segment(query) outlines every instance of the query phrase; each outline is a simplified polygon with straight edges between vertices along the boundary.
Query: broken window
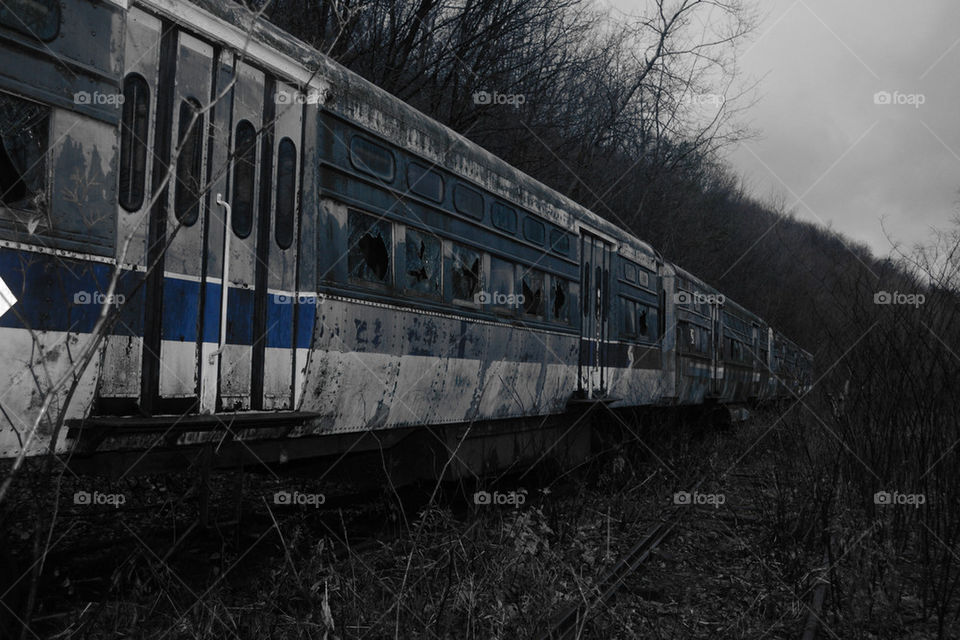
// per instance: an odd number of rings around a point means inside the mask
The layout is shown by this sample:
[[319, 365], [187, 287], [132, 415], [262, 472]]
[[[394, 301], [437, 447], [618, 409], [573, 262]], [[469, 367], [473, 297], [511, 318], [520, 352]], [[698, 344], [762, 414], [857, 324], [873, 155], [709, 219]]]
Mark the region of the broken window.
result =
[[442, 244], [439, 239], [426, 233], [408, 228], [406, 232], [405, 247], [406, 264], [405, 262], [406, 281], [405, 285], [408, 290], [432, 296], [439, 296], [441, 283], [440, 275], [442, 251]]
[[481, 255], [475, 251], [455, 244], [452, 248], [451, 273], [452, 296], [454, 300], [475, 302], [475, 296], [482, 290], [482, 266]]
[[553, 278], [553, 282], [552, 291], [553, 295], [552, 304], [552, 318], [556, 321], [566, 323], [569, 321], [568, 307], [569, 293], [569, 282], [563, 279], [557, 278]]
[[537, 271], [527, 269], [524, 273], [521, 280], [522, 286], [523, 304], [524, 314], [529, 316], [542, 317], [544, 314], [544, 273]]
[[349, 212], [348, 266], [350, 278], [362, 280], [373, 283], [386, 284], [390, 282], [392, 243], [392, 224], [388, 221], [354, 211]]
[[46, 152], [48, 147], [49, 111], [48, 107], [0, 92], [0, 170], [0, 202], [13, 210], [41, 211], [45, 208], [47, 193], [47, 173]]

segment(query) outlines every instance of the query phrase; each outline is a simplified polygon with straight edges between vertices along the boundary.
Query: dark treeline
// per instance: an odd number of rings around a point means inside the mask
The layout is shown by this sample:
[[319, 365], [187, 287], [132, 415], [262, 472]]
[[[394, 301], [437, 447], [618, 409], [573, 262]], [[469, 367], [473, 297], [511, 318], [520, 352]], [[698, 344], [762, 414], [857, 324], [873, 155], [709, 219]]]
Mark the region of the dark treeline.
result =
[[[960, 507], [954, 488], [960, 468], [960, 333], [956, 328], [960, 274], [960, 234], [956, 229], [931, 239], [931, 245], [882, 259], [825, 226], [798, 220], [790, 203], [763, 202], [747, 193], [740, 179], [721, 160], [723, 151], [752, 134], [743, 124], [755, 93], [737, 77], [736, 58], [758, 21], [739, 0], [645, 0], [633, 16], [613, 16], [590, 0], [272, 0], [264, 12], [270, 20], [387, 90], [595, 212], [628, 229], [663, 253], [768, 320], [816, 356], [815, 393], [791, 407], [801, 437], [785, 462], [805, 479], [785, 502], [818, 559], [823, 545], [841, 565], [831, 575], [832, 611], [856, 628], [860, 617], [880, 608], [899, 621], [904, 616], [933, 621], [941, 638], [957, 620], [957, 606], [950, 606], [960, 586]], [[925, 509], [884, 509], [873, 500], [879, 490], [924, 493]], [[477, 91], [502, 95], [503, 105], [474, 100]], [[924, 298], [879, 298], [883, 291]], [[920, 601], [920, 610], [902, 611], [906, 604]]]
[[[273, 0], [265, 9], [266, 17], [333, 58], [555, 189], [653, 244], [666, 258], [684, 266], [777, 325], [798, 342], [814, 351], [822, 335], [813, 310], [831, 303], [824, 297], [825, 270], [838, 279], [875, 264], [867, 249], [745, 194], [739, 179], [718, 160], [719, 153], [750, 134], [741, 121], [755, 94], [737, 81], [736, 54], [756, 26], [756, 19], [740, 1], [650, 0], [633, 16], [612, 17], [592, 0]], [[478, 104], [473, 95], [481, 91], [502, 96], [503, 104]]]

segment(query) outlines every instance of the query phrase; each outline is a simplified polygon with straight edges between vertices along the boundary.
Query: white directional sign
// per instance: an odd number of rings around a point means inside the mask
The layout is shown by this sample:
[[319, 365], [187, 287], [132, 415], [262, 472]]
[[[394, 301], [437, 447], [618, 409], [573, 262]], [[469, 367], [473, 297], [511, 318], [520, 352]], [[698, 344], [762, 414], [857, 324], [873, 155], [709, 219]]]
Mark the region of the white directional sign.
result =
[[16, 304], [17, 299], [2, 278], [0, 278], [0, 316], [3, 316], [12, 306]]

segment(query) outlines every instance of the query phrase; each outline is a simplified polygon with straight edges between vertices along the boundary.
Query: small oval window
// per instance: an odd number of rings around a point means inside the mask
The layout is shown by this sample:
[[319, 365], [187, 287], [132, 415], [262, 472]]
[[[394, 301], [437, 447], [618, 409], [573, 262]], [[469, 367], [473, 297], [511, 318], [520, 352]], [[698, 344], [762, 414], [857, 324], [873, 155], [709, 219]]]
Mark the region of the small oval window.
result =
[[444, 194], [444, 185], [442, 176], [431, 170], [424, 168], [417, 164], [412, 163], [408, 165], [407, 174], [407, 180], [409, 189], [414, 193], [423, 196], [436, 202], [442, 202]]
[[491, 212], [491, 219], [494, 226], [510, 233], [516, 233], [517, 229], [517, 215], [515, 210], [498, 202], [494, 202]]
[[394, 157], [390, 150], [360, 136], [354, 136], [351, 141], [350, 152], [351, 163], [359, 170], [383, 179], [388, 182], [393, 182], [395, 170]]
[[543, 244], [545, 236], [545, 227], [543, 223], [531, 217], [527, 217], [524, 219], [523, 228], [524, 236], [526, 239], [539, 245]]
[[565, 255], [570, 253], [570, 238], [568, 234], [558, 229], [552, 229], [550, 233], [550, 241], [551, 251]]
[[124, 98], [121, 125], [121, 142], [120, 146], [118, 199], [121, 206], [128, 211], [138, 211], [143, 203], [145, 191], [146, 173], [147, 143], [149, 132], [150, 91], [146, 81], [140, 74], [129, 74], [124, 81], [123, 94]]
[[202, 163], [203, 117], [199, 102], [192, 98], [188, 98], [181, 103], [178, 122], [179, 144], [176, 165], [176, 188], [174, 200], [174, 211], [177, 218], [183, 225], [189, 226], [198, 221], [202, 179]]
[[238, 237], [245, 238], [250, 235], [252, 229], [255, 188], [256, 159], [257, 151], [257, 137], [255, 128], [248, 120], [242, 120], [237, 124], [235, 136], [235, 152], [233, 178], [232, 229]]
[[296, 144], [288, 137], [284, 137], [278, 145], [277, 168], [275, 240], [280, 249], [288, 249], [293, 244], [297, 177], [296, 173], [297, 165]]
[[483, 197], [481, 193], [462, 184], [457, 184], [454, 189], [454, 207], [459, 212], [479, 220], [483, 220], [484, 202]]

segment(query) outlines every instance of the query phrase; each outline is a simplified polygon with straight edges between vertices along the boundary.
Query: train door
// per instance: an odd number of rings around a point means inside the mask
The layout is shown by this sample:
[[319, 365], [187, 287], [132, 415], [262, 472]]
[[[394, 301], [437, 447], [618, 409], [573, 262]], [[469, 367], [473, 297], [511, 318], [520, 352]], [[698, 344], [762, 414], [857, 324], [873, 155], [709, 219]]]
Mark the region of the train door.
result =
[[298, 190], [303, 107], [295, 98], [298, 89], [283, 83], [268, 80], [267, 95], [272, 97], [265, 106], [267, 125], [261, 143], [265, 155], [261, 168], [262, 195], [258, 227], [255, 300], [254, 305], [254, 339], [251, 398], [252, 409], [272, 410], [292, 408], [295, 352], [294, 335], [294, 319], [296, 307], [299, 303], [296, 288], [298, 248]]
[[213, 45], [178, 30], [169, 23], [164, 23], [160, 44], [152, 191], [159, 194], [150, 210], [147, 249], [146, 313], [144, 319], [143, 373], [141, 381], [141, 406], [149, 412], [192, 411], [198, 407], [200, 379], [201, 284], [203, 280], [203, 250], [206, 219], [207, 139], [210, 114], [205, 107], [210, 104], [214, 50]]
[[223, 262], [220, 268], [226, 299], [220, 298], [219, 318], [225, 338], [216, 349], [217, 411], [293, 409], [295, 352], [294, 333], [297, 298], [299, 188], [303, 106], [298, 89], [273, 78], [243, 62], [236, 64], [231, 128], [223, 143], [229, 142], [231, 162], [225, 168], [230, 180], [227, 193], [220, 195], [229, 211], [229, 223], [221, 238], [215, 238], [214, 251], [219, 247]]
[[714, 397], [722, 396], [725, 375], [723, 350], [724, 340], [722, 312], [722, 308], [718, 302], [710, 301], [709, 307], [711, 326], [710, 354], [711, 360], [710, 368], [711, 374], [710, 394]]
[[610, 296], [609, 289], [612, 248], [611, 243], [584, 231], [581, 237], [581, 321], [578, 389], [589, 398], [606, 395], [606, 380], [605, 367], [607, 363], [607, 346]]

